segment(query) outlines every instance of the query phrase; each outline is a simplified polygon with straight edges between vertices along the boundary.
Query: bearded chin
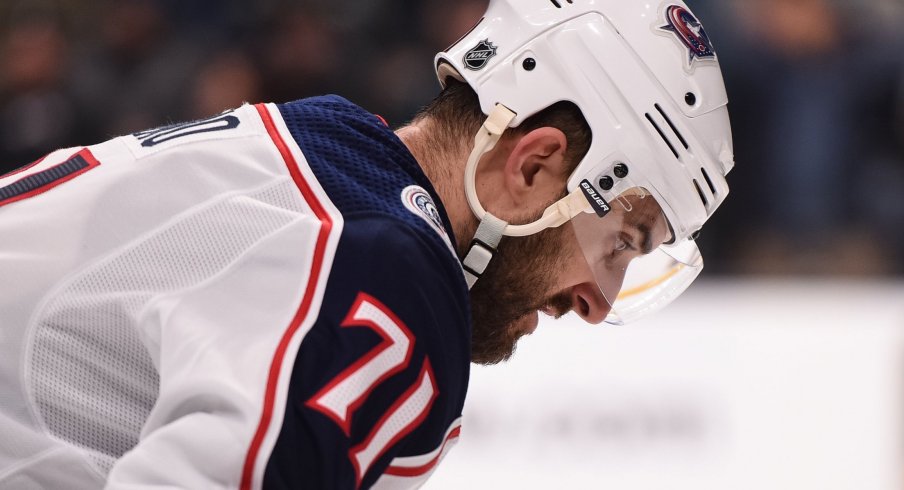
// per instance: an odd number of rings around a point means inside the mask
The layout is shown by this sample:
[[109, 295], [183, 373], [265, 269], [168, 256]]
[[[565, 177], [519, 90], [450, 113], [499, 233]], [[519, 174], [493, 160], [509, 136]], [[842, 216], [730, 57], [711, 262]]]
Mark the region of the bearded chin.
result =
[[514, 354], [518, 339], [526, 333], [525, 329], [516, 326], [545, 305], [570, 306], [570, 300], [565, 301], [566, 295], [562, 293], [550, 296], [557, 273], [561, 269], [563, 249], [562, 228], [544, 230], [538, 234], [521, 238], [503, 238], [493, 259], [484, 273], [471, 290], [472, 321], [471, 362], [482, 364], [494, 364], [508, 360]]
[[472, 362], [488, 365], [507, 361], [514, 354], [517, 342], [524, 333], [521, 329], [515, 328], [517, 324], [535, 311], [516, 303], [509, 293], [495, 300], [493, 294], [481, 295], [479, 300], [472, 301], [472, 321], [471, 358]]

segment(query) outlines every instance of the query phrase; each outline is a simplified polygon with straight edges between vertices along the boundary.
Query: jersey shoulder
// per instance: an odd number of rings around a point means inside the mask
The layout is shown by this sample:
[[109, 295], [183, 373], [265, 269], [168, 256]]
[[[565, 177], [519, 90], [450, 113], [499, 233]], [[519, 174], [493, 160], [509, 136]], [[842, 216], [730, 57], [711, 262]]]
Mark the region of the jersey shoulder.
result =
[[300, 148], [319, 183], [346, 220], [375, 215], [393, 218], [407, 224], [420, 233], [433, 236], [454, 255], [454, 239], [448, 217], [437, 194], [415, 159], [394, 132], [378, 117], [338, 96], [323, 96], [278, 105], [279, 112], [291, 135]]

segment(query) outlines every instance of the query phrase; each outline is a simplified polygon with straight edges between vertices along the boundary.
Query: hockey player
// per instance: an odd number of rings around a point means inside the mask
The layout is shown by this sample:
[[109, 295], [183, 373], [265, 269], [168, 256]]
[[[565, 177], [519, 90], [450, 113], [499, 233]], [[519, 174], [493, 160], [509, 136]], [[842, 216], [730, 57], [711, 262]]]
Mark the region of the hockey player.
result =
[[58, 150], [0, 182], [0, 488], [409, 488], [421, 485], [459, 435], [470, 362], [495, 363], [510, 356], [519, 337], [535, 329], [539, 312], [557, 316], [571, 310], [592, 323], [624, 322], [662, 307], [688, 286], [703, 265], [692, 238], [725, 197], [732, 153], [724, 89], [715, 53], [699, 21], [681, 2], [597, 2], [495, 0], [476, 27], [434, 60], [443, 92], [408, 125], [394, 133], [376, 117], [336, 96], [277, 105], [249, 105], [203, 120], [123, 136], [95, 146]]

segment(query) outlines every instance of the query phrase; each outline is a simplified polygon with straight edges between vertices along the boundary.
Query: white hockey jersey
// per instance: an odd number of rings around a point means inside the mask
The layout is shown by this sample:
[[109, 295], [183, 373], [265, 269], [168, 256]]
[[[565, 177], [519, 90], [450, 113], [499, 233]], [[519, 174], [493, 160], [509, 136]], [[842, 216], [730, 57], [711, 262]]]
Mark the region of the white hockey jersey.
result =
[[338, 97], [323, 97], [279, 105], [250, 105], [204, 120], [123, 136], [95, 146], [60, 150], [0, 180], [0, 489], [183, 488], [409, 488], [421, 485], [458, 436], [469, 367], [470, 322], [465, 283], [452, 244], [451, 228], [437, 195], [406, 148], [378, 118]]

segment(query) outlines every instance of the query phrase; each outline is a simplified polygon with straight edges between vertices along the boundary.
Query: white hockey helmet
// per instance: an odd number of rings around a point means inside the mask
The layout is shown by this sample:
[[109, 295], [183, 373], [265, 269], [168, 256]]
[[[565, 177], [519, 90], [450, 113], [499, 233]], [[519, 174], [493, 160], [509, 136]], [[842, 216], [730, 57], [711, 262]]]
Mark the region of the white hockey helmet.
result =
[[[661, 308], [686, 289], [704, 265], [693, 238], [729, 192], [724, 176], [733, 167], [733, 151], [724, 85], [716, 53], [700, 22], [680, 0], [490, 0], [487, 13], [471, 31], [435, 59], [436, 74], [444, 87], [450, 77], [466, 83], [477, 93], [482, 110], [488, 117], [476, 138], [466, 171], [465, 184], [469, 204], [481, 223], [464, 263], [471, 286], [487, 266], [502, 235], [523, 236], [570, 221], [603, 295], [612, 307], [606, 322], [623, 323]], [[541, 219], [526, 225], [509, 225], [486, 212], [478, 200], [474, 183], [479, 156], [490, 150], [507, 127], [515, 127], [534, 114], [560, 101], [570, 101], [579, 108], [593, 132], [590, 148], [567, 182], [568, 195], [548, 208]], [[654, 253], [626, 255], [626, 261], [616, 257], [624, 250], [644, 248], [644, 240]]]

